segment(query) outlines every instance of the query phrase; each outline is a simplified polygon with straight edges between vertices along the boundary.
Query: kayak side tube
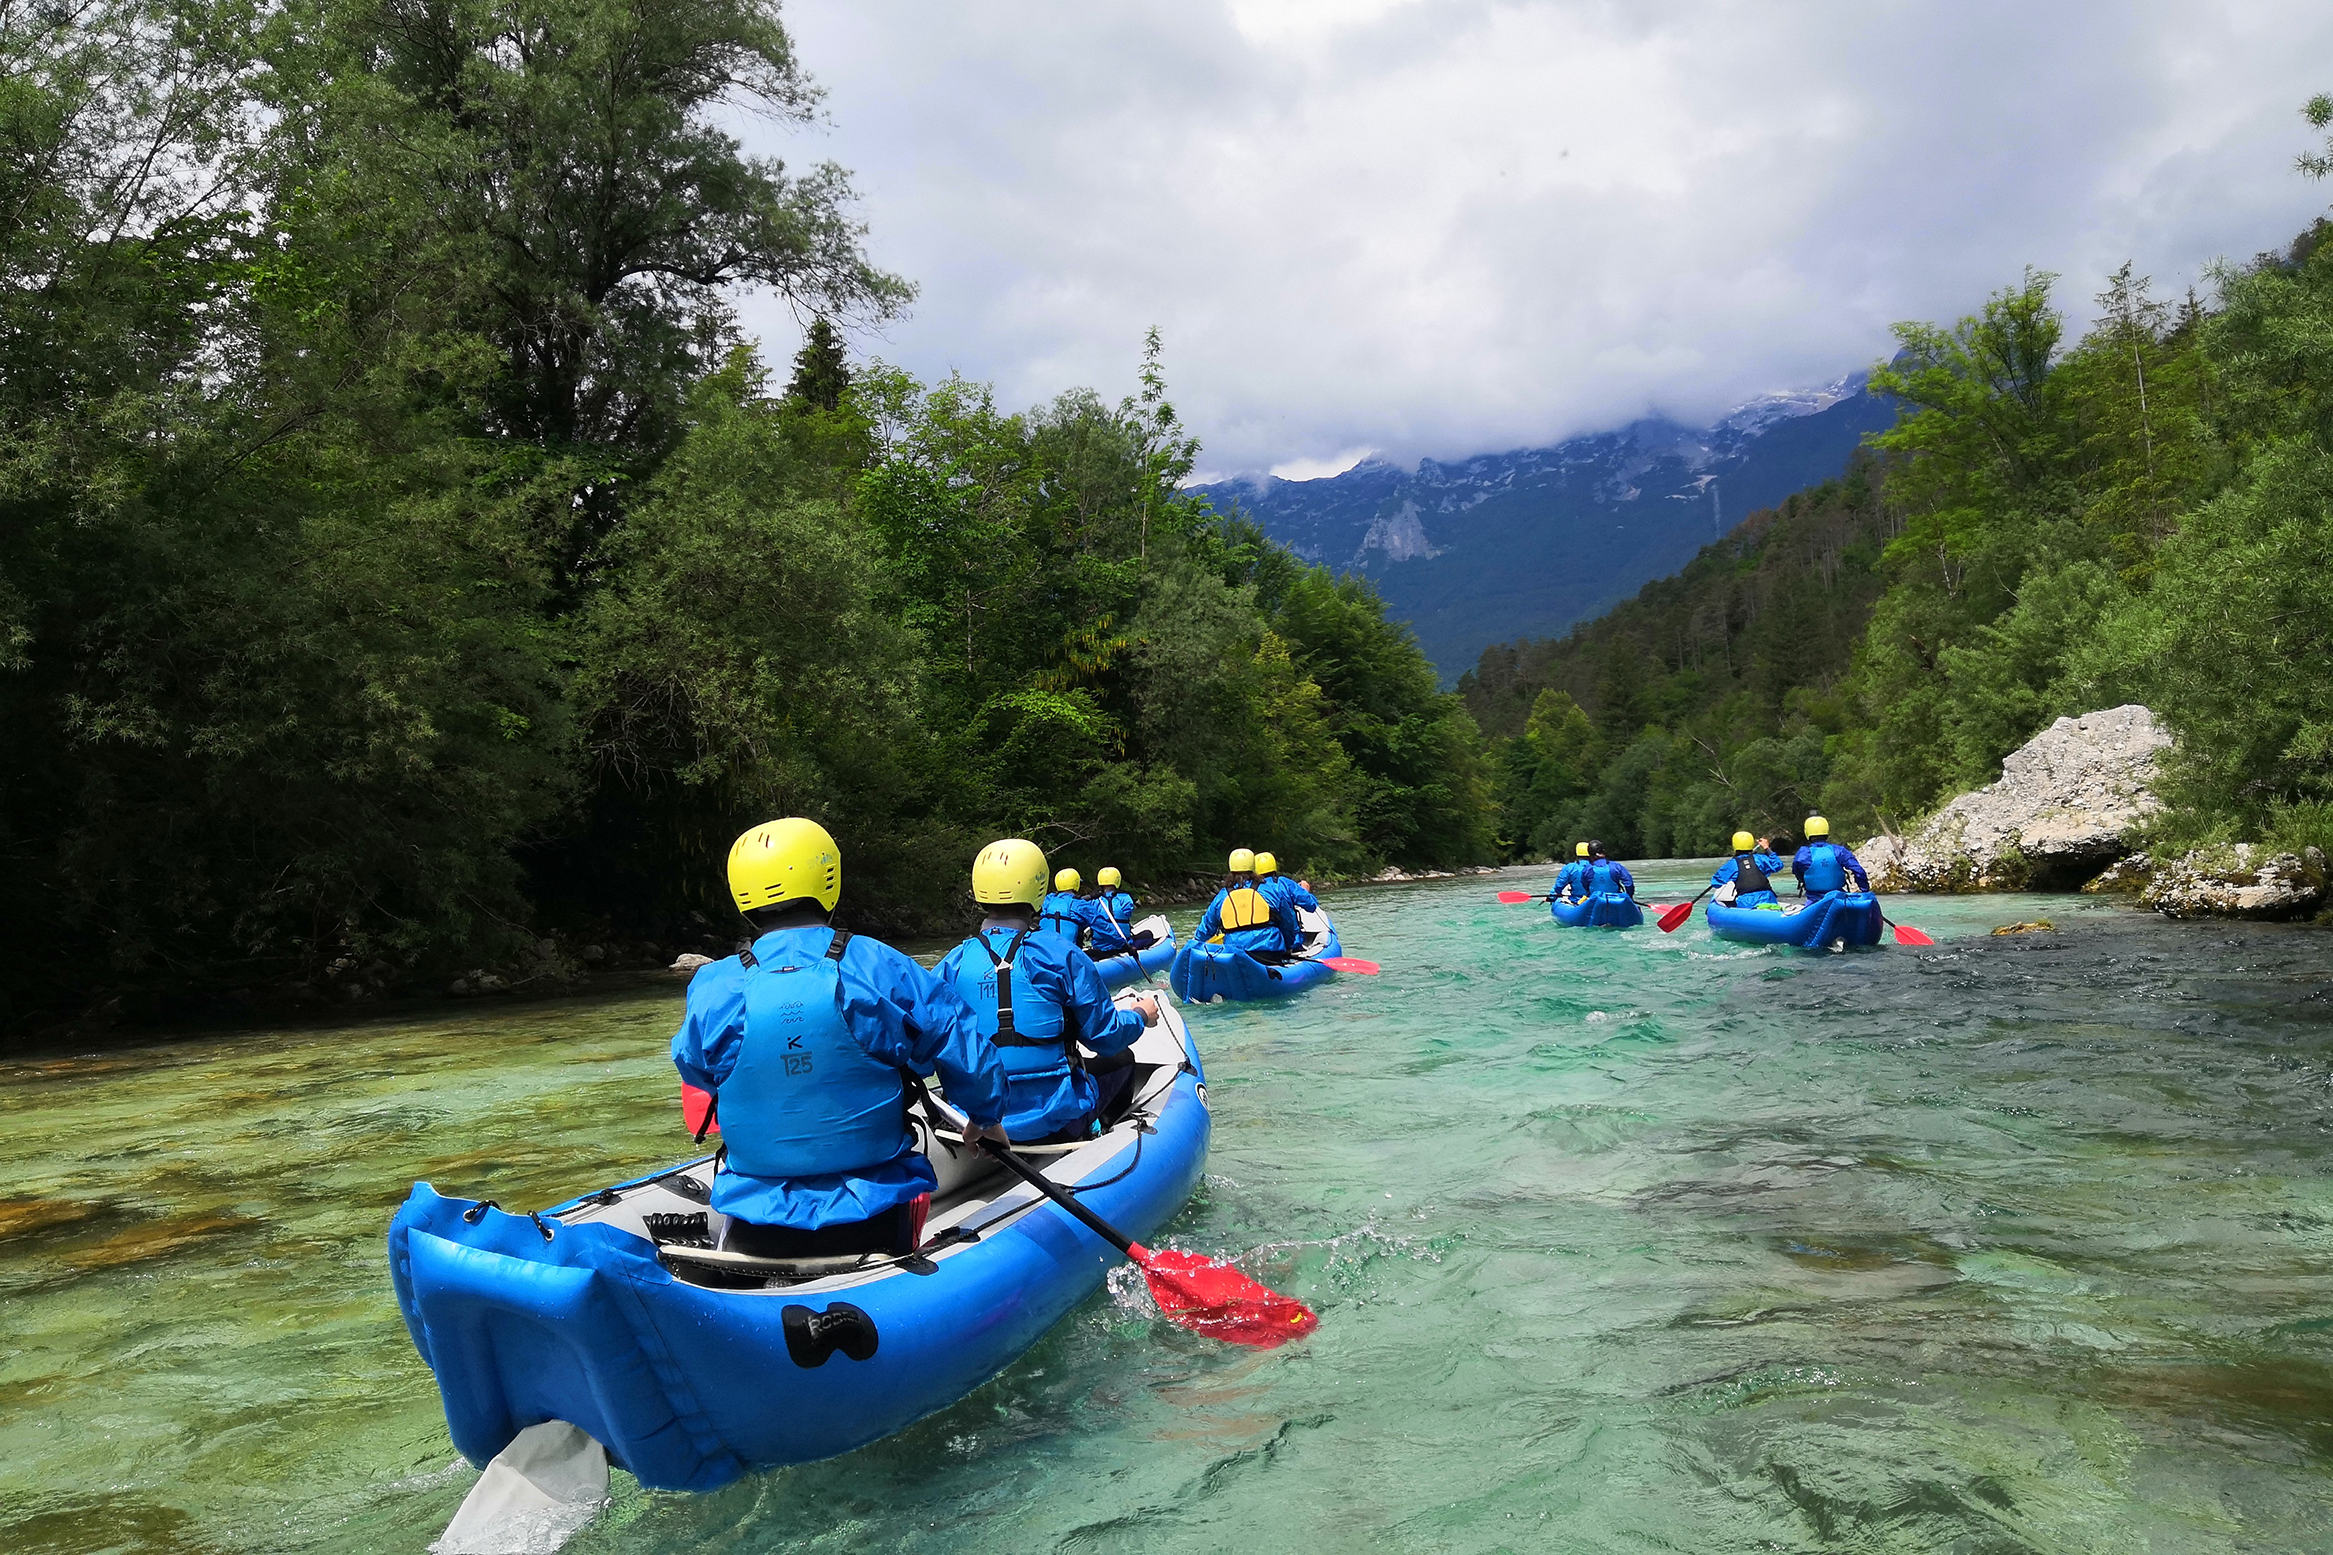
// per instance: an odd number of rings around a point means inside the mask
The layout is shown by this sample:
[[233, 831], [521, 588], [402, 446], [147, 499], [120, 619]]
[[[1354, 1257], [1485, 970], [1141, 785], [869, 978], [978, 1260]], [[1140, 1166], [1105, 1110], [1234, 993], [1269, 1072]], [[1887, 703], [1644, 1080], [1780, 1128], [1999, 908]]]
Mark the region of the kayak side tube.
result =
[[1627, 928], [1641, 925], [1644, 920], [1641, 905], [1624, 893], [1612, 892], [1597, 895], [1581, 901], [1569, 902], [1558, 899], [1550, 902], [1551, 915], [1559, 925], [1571, 927], [1600, 927]]
[[1342, 956], [1341, 942], [1332, 921], [1317, 914], [1320, 932], [1309, 939], [1301, 957], [1280, 963], [1266, 963], [1241, 950], [1214, 943], [1186, 945], [1174, 955], [1169, 975], [1170, 985], [1178, 997], [1192, 1003], [1265, 1000], [1290, 996], [1336, 975], [1333, 968], [1319, 964], [1322, 959]]
[[1135, 929], [1151, 929], [1158, 937], [1155, 943], [1139, 952], [1122, 952], [1093, 957], [1106, 987], [1115, 990], [1142, 979], [1168, 970], [1176, 954], [1178, 946], [1171, 928], [1162, 915], [1136, 923]]
[[[645, 1236], [611, 1223], [571, 1224], [441, 1195], [421, 1182], [395, 1217], [388, 1236], [393, 1285], [414, 1343], [437, 1377], [454, 1445], [476, 1465], [488, 1462], [522, 1429], [549, 1420], [567, 1420], [607, 1446], [609, 1458], [651, 1488], [708, 1491], [751, 1470], [829, 1457], [885, 1436], [958, 1400], [1011, 1363], [1101, 1285], [1119, 1253], [1020, 1183], [985, 1201], [972, 1230], [910, 1262], [769, 1289], [719, 1289], [675, 1279]], [[1124, 1124], [1048, 1171], [1067, 1186], [1090, 1181], [1083, 1203], [1138, 1240], [1151, 1238], [1180, 1210], [1202, 1174], [1211, 1126], [1195, 1063], [1178, 1072], [1149, 1123]]]
[[1713, 935], [1736, 942], [1822, 949], [1879, 944], [1883, 922], [1877, 897], [1869, 893], [1836, 893], [1790, 909], [1742, 908], [1711, 902], [1704, 909]]

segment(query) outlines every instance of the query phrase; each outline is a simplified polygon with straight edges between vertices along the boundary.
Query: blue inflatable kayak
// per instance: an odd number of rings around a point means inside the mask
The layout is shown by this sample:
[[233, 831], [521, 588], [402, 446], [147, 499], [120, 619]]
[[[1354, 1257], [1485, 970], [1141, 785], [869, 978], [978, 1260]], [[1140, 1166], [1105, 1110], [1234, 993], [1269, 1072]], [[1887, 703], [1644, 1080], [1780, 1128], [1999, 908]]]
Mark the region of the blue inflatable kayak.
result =
[[[718, 1249], [727, 1218], [708, 1206], [711, 1157], [588, 1194], [538, 1214], [515, 1214], [418, 1183], [391, 1223], [387, 1249], [396, 1296], [415, 1345], [437, 1378], [454, 1446], [483, 1466], [524, 1428], [553, 1419], [576, 1425], [649, 1488], [708, 1491], [753, 1470], [829, 1457], [883, 1437], [958, 1400], [1011, 1363], [1099, 1287], [1120, 1254], [977, 1151], [937, 1141], [918, 1119], [941, 1183], [916, 1256], [765, 1260]], [[1172, 1008], [1133, 1048], [1138, 1067], [1131, 1112], [1094, 1141], [1025, 1151], [1095, 1212], [1138, 1240], [1150, 1241], [1181, 1208], [1201, 1177], [1211, 1133], [1202, 1067]]]
[[1640, 904], [1623, 892], [1600, 892], [1578, 903], [1552, 899], [1550, 906], [1555, 921], [1563, 926], [1628, 928], [1643, 924], [1644, 917]]
[[1114, 989], [1168, 970], [1178, 948], [1171, 927], [1164, 915], [1155, 915], [1137, 922], [1133, 927], [1136, 934], [1147, 931], [1154, 935], [1154, 943], [1141, 951], [1092, 956], [1106, 986]]
[[1870, 893], [1836, 893], [1805, 903], [1774, 907], [1741, 908], [1710, 902], [1705, 909], [1712, 934], [1732, 941], [1826, 949], [1878, 944], [1883, 926], [1879, 902]]
[[1300, 910], [1299, 917], [1306, 936], [1304, 948], [1284, 963], [1263, 963], [1247, 953], [1218, 944], [1194, 944], [1183, 947], [1174, 956], [1170, 970], [1170, 985], [1177, 996], [1193, 1003], [1258, 1000], [1290, 996], [1335, 975], [1333, 968], [1319, 964], [1321, 959], [1343, 956], [1335, 926], [1324, 913]]

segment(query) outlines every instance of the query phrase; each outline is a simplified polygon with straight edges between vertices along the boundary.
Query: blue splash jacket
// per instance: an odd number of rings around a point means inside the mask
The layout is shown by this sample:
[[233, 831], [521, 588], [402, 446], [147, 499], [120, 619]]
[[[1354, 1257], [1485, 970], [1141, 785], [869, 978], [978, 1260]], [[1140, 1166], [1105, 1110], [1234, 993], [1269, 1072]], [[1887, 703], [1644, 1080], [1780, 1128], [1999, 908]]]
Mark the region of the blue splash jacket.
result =
[[[1028, 933], [1013, 956], [1013, 1000], [1017, 1024], [1026, 1035], [1046, 1034], [1081, 1041], [1099, 1057], [1118, 1053], [1138, 1040], [1144, 1027], [1140, 1014], [1116, 1007], [1090, 956], [1057, 934], [1040, 930]], [[1015, 1140], [1030, 1141], [1063, 1131], [1095, 1112], [1100, 1095], [1093, 1077], [1068, 1062], [1066, 1046], [1001, 1048], [1009, 1084], [1004, 1129]], [[998, 1029], [996, 968], [990, 957], [970, 938], [944, 955], [933, 973], [965, 999], [978, 1020], [983, 1042]], [[978, 935], [1000, 958], [1008, 953], [1017, 930], [992, 927]]]
[[[872, 1059], [926, 1076], [938, 1071], [950, 1102], [983, 1126], [1005, 1118], [1008, 1081], [995, 1048], [982, 1036], [973, 1011], [949, 986], [902, 953], [869, 937], [853, 936], [838, 966], [843, 1019], [851, 1035]], [[793, 1178], [765, 1178], [722, 1169], [713, 1177], [712, 1207], [757, 1224], [808, 1230], [865, 1220], [933, 1190], [937, 1178], [923, 1154], [907, 1148], [889, 1160], [860, 1170]], [[755, 971], [733, 956], [699, 968], [688, 986], [684, 1019], [671, 1044], [671, 1056], [682, 1080], [716, 1094], [736, 1065], [747, 1038], [744, 994]], [[835, 931], [823, 925], [808, 925], [762, 934], [751, 947], [756, 961], [767, 967], [814, 961], [826, 955]]]

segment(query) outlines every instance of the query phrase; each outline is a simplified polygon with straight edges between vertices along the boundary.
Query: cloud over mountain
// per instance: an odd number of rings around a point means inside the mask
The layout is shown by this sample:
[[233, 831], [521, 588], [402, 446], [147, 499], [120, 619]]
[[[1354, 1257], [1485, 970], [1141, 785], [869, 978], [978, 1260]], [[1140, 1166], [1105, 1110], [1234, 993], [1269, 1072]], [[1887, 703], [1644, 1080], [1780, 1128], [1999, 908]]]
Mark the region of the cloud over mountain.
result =
[[[956, 367], [1024, 403], [1079, 383], [1124, 392], [1145, 327], [1164, 328], [1173, 390], [1220, 472], [1346, 457], [1365, 446], [1397, 461], [1546, 442], [1658, 412], [1694, 424], [1776, 385], [1824, 381], [1886, 353], [1891, 320], [1956, 316], [2031, 264], [2066, 274], [2065, 299], [2079, 315], [2102, 275], [2127, 257], [2171, 286], [2197, 279], [2206, 260], [2280, 244], [2326, 202], [2291, 166], [2308, 139], [2296, 106], [2333, 82], [2333, 10], [2281, 0], [2238, 6], [2132, 0], [1950, 6], [1466, 0], [994, 0], [975, 6], [799, 0], [786, 11], [837, 125], [824, 137], [748, 136], [798, 165], [830, 155], [856, 171], [878, 256], [924, 287], [913, 318], [860, 345], [931, 376]], [[784, 312], [763, 300], [747, 308], [776, 357], [792, 347]]]

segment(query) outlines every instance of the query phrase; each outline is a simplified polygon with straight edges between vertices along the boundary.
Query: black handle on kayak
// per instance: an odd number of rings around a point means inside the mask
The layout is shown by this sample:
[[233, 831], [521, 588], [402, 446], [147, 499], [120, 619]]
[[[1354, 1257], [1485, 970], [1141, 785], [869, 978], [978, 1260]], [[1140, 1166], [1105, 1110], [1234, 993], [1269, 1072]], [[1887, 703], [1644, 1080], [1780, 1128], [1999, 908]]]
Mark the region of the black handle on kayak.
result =
[[1068, 1192], [995, 1140], [984, 1138], [979, 1141], [980, 1148], [1004, 1164], [1044, 1195], [1131, 1259], [1136, 1256], [1133, 1242], [1083, 1206]]

